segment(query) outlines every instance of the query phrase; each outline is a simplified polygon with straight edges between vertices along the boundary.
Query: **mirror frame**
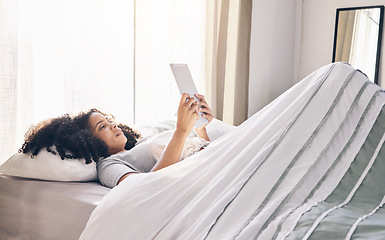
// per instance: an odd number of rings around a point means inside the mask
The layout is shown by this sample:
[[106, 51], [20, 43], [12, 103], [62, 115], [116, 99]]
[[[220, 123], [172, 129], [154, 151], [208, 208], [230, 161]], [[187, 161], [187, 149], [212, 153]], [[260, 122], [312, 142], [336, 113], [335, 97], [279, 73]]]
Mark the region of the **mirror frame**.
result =
[[382, 40], [383, 25], [384, 11], [384, 5], [375, 5], [373, 6], [352, 7], [346, 8], [339, 8], [336, 10], [335, 29], [334, 37], [333, 50], [332, 62], [335, 62], [336, 51], [337, 39], [338, 28], [339, 16], [340, 12], [343, 11], [358, 10], [372, 8], [379, 8], [380, 10], [380, 14], [379, 29], [377, 47], [376, 59], [375, 68], [375, 73], [374, 80], [373, 78], [374, 83], [378, 84], [378, 80], [380, 65], [381, 50]]

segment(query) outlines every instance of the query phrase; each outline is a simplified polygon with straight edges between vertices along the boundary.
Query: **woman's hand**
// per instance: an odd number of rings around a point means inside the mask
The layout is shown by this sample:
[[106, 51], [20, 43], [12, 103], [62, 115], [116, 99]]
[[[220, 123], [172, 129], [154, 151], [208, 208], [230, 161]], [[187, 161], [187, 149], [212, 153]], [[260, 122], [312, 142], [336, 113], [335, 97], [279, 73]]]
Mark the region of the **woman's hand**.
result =
[[208, 120], [208, 123], [200, 127], [195, 129], [196, 132], [198, 136], [207, 140], [208, 141], [210, 141], [206, 131], [206, 126], [212, 121], [213, 117], [212, 112], [207, 102], [206, 101], [204, 96], [199, 94], [195, 94], [195, 95], [200, 101], [196, 103], [200, 106], [198, 109], [198, 110], [202, 116]]
[[179, 105], [177, 116], [176, 128], [170, 140], [166, 146], [160, 158], [155, 165], [151, 170], [151, 172], [157, 171], [165, 167], [169, 166], [178, 162], [180, 158], [183, 148], [185, 142], [188, 136], [191, 132], [196, 122], [199, 118], [197, 111], [198, 106], [195, 102], [194, 98], [190, 98], [188, 94], [184, 93], [181, 98]]
[[197, 112], [198, 110], [198, 103], [197, 105], [194, 99], [194, 98], [189, 96], [188, 94], [184, 93], [181, 98], [179, 105], [177, 116], [176, 131], [181, 131], [179, 132], [187, 133], [187, 135], [189, 135], [194, 127], [195, 123], [199, 118], [199, 116]]
[[212, 112], [208, 104], [205, 99], [204, 95], [196, 94], [195, 95], [200, 101], [196, 103], [200, 106], [198, 109], [199, 112], [201, 112], [202, 116], [208, 120], [208, 123], [201, 127], [205, 127], [212, 121], [213, 117]]

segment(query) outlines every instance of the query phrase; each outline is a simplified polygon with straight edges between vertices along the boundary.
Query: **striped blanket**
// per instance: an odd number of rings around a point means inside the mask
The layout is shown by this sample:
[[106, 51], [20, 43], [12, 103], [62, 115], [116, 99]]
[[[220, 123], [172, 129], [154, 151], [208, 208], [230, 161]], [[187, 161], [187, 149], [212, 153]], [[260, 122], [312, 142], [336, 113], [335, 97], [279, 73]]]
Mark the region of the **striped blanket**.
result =
[[238, 127], [213, 142], [204, 150], [177, 164], [153, 173], [130, 176], [107, 195], [93, 212], [80, 239], [216, 239], [385, 239], [385, 211], [382, 207], [385, 202], [385, 151], [382, 147], [385, 140], [385, 95], [382, 89], [369, 81], [361, 72], [344, 63], [334, 63], [321, 68], [301, 81]]

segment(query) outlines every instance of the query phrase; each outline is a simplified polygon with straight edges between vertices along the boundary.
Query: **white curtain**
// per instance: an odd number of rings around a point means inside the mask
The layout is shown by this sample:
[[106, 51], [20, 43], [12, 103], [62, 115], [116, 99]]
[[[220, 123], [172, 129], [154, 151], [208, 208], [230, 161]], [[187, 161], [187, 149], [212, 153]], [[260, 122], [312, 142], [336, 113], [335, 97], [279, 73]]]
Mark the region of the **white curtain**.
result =
[[363, 71], [368, 77], [372, 81], [374, 81], [375, 75], [375, 71], [378, 40], [379, 25], [380, 13], [380, 9], [364, 9], [362, 10], [358, 10], [355, 16], [352, 43], [350, 54], [349, 62], [355, 67]]
[[78, 0], [0, 0], [0, 7], [0, 98], [1, 104], [0, 119], [1, 143], [0, 162], [4, 161], [11, 155], [16, 152], [23, 142], [23, 136], [30, 125], [44, 119], [68, 113], [77, 113], [92, 107], [97, 107], [104, 111], [114, 113], [119, 111], [119, 115], [123, 120], [132, 122], [133, 100], [133, 19], [133, 1], [121, 0], [112, 1]]
[[168, 64], [173, 63], [187, 63], [194, 80], [200, 93], [205, 94], [205, 34], [206, 0], [160, 0], [137, 0], [135, 8], [135, 111], [135, 123], [142, 124], [169, 119], [174, 117], [179, 103], [180, 95]]
[[249, 54], [251, 27], [252, 0], [212, 0], [207, 2], [207, 27], [206, 50], [206, 76], [207, 98], [211, 103], [211, 107], [215, 117], [224, 121], [230, 124], [238, 125], [247, 119], [248, 107], [249, 64]]
[[122, 121], [129, 124], [139, 124], [169, 119], [174, 117], [180, 96], [168, 65], [172, 62], [187, 62], [200, 90], [204, 94], [204, 65], [205, 1], [155, 0], [116, 0], [112, 1], [102, 0], [0, 0], [0, 132], [0, 164], [21, 147], [23, 136], [30, 125], [44, 119], [67, 113], [77, 113], [92, 107], [96, 107], [117, 117]]

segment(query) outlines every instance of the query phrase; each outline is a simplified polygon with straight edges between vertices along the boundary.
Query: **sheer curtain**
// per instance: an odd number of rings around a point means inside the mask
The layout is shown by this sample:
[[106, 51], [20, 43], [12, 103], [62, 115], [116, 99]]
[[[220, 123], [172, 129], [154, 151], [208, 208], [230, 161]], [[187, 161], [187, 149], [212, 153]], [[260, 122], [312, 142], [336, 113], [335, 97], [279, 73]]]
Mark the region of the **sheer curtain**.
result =
[[249, 56], [251, 24], [252, 0], [213, 0], [207, 2], [207, 10], [206, 67], [206, 93], [215, 117], [231, 124], [238, 125], [247, 119], [248, 105], [249, 65]]
[[380, 11], [371, 9], [365, 9], [358, 11], [355, 15], [354, 22], [353, 37], [349, 61], [352, 65], [362, 70], [368, 76], [371, 81], [374, 81], [375, 75], [375, 68], [372, 66], [376, 66], [376, 59], [378, 38], [379, 24], [378, 20], [374, 19], [380, 19]]
[[123, 120], [127, 122], [133, 122], [133, 41], [133, 30], [134, 4], [133, 0], [118, 0], [112, 1], [86, 0], [0, 0], [0, 101], [1, 106], [0, 117], [1, 145], [0, 162], [4, 161], [19, 149], [23, 141], [23, 135], [31, 124], [44, 119], [61, 115], [65, 113], [77, 113], [92, 107], [96, 107], [106, 112], [116, 114]]
[[200, 93], [205, 94], [205, 35], [206, 27], [205, 23], [206, 5], [206, 0], [187, 0], [183, 1], [179, 0], [137, 0], [135, 8], [136, 21], [135, 22], [135, 123], [140, 124], [151, 123], [155, 120], [160, 121], [174, 118], [180, 99], [180, 95], [168, 64], [173, 63], [187, 63], [194, 80]]
[[30, 125], [44, 119], [67, 113], [76, 113], [95, 106], [108, 113], [112, 113], [122, 121], [129, 124], [142, 124], [174, 118], [180, 97], [169, 66], [170, 62], [183, 62], [188, 64], [200, 92], [205, 94], [205, 33], [206, 1], [202, 0], [139, 0], [12, 0], [0, 0], [0, 132], [0, 164], [19, 149], [23, 141], [23, 136]]

